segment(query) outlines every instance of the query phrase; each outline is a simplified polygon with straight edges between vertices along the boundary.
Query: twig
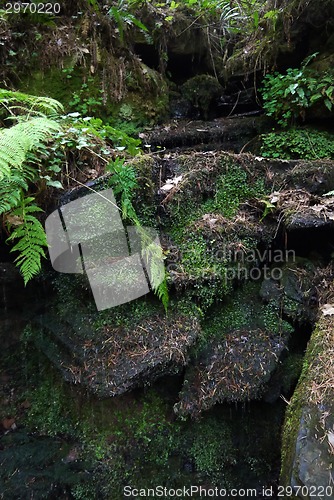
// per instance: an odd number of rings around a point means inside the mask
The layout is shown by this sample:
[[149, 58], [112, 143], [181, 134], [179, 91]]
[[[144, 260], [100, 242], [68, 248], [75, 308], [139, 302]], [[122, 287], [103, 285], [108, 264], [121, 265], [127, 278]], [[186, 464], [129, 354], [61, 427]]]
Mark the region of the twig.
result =
[[68, 178], [82, 186], [93, 192], [108, 202], [116, 208], [121, 212], [122, 210], [114, 203], [110, 200], [104, 196], [99, 192], [87, 185], [82, 183], [76, 179], [72, 178], [71, 176], [67, 175]]

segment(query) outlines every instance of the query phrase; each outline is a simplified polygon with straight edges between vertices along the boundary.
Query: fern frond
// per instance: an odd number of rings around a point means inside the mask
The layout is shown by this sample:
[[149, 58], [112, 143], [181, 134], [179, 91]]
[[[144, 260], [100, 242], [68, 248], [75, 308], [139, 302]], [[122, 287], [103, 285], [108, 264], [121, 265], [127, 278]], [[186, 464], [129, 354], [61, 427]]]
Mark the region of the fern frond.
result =
[[166, 314], [168, 310], [169, 300], [169, 296], [166, 278], [166, 276], [163, 281], [158, 285], [156, 289], [152, 289], [154, 290], [154, 292], [162, 303], [164, 307]]
[[140, 230], [141, 237], [143, 248], [143, 257], [149, 272], [151, 286], [153, 291], [157, 297], [161, 300], [164, 306], [166, 313], [168, 308], [169, 298], [166, 277], [166, 273], [165, 269], [162, 265], [163, 259], [164, 261], [163, 252], [161, 246], [154, 242], [152, 242], [146, 246], [147, 240], [147, 236], [141, 227]]
[[16, 208], [20, 204], [22, 195], [22, 191], [26, 191], [28, 189], [28, 185], [25, 178], [21, 174], [23, 173], [13, 172], [10, 177], [5, 178], [0, 181], [0, 215], [6, 212], [8, 212]]
[[33, 214], [43, 210], [33, 203], [34, 199], [32, 196], [21, 200], [21, 205], [10, 213], [12, 217], [22, 222], [17, 226], [12, 225], [13, 230], [7, 241], [19, 240], [10, 252], [19, 252], [18, 256], [15, 260], [16, 265], [18, 266], [23, 277], [25, 285], [32, 278], [40, 272], [41, 266], [41, 258], [45, 256], [44, 248], [48, 246], [45, 232], [43, 227], [39, 220]]
[[0, 180], [10, 175], [11, 168], [21, 168], [26, 158], [27, 153], [31, 150], [35, 148], [53, 132], [59, 131], [60, 126], [56, 121], [45, 118], [38, 117], [25, 121], [20, 122], [8, 129], [4, 129], [0, 130]]
[[47, 97], [39, 97], [24, 93], [11, 91], [4, 89], [0, 89], [0, 104], [2, 102], [6, 104], [11, 111], [18, 110], [26, 114], [41, 114], [45, 116], [56, 115], [64, 111], [61, 103], [54, 99]]

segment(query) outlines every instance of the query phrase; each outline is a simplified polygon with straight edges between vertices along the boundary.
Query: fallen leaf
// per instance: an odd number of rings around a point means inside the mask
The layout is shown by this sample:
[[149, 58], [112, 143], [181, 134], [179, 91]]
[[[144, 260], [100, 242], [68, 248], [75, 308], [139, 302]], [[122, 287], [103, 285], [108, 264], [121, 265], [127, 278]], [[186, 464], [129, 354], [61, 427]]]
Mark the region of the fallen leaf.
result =
[[160, 188], [161, 191], [166, 192], [170, 191], [174, 186], [174, 184], [166, 184]]
[[2, 421], [2, 425], [5, 430], [9, 430], [9, 429], [17, 427], [15, 425], [15, 419], [13, 418], [4, 418]]
[[325, 304], [321, 309], [321, 312], [322, 310], [324, 316], [330, 315], [334, 315], [334, 305], [329, 304]]

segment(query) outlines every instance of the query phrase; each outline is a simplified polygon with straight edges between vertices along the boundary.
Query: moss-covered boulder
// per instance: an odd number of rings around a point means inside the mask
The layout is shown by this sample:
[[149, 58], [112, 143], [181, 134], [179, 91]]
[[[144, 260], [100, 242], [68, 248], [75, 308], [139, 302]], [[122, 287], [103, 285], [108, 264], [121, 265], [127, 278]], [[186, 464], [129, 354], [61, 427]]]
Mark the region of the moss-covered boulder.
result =
[[134, 388], [151, 382], [160, 376], [178, 372], [187, 364], [189, 348], [194, 344], [199, 333], [199, 323], [195, 316], [171, 311], [166, 317], [158, 304], [150, 304], [144, 300], [135, 302], [99, 313], [91, 311], [88, 315], [86, 308], [78, 299], [78, 289], [70, 299], [70, 294], [58, 298], [61, 304], [52, 308], [49, 313], [36, 318], [25, 338], [33, 341], [49, 358], [60, 371], [65, 379], [75, 384], [81, 384], [97, 395], [103, 397], [119, 395]]
[[183, 84], [181, 88], [182, 96], [191, 103], [200, 115], [207, 120], [210, 107], [223, 93], [223, 89], [218, 80], [212, 76], [208, 75], [197, 75]]
[[180, 396], [180, 402], [175, 406], [175, 410], [178, 414], [196, 417], [203, 411], [208, 409], [218, 402], [244, 402], [260, 398], [268, 389], [267, 385], [278, 365], [281, 356], [288, 344], [289, 335], [292, 331], [292, 326], [281, 319], [279, 306], [274, 300], [267, 304], [263, 304], [259, 297], [259, 283], [248, 283], [231, 297], [211, 311], [210, 318], [204, 323], [202, 335], [204, 338], [196, 359], [186, 372], [185, 381]]

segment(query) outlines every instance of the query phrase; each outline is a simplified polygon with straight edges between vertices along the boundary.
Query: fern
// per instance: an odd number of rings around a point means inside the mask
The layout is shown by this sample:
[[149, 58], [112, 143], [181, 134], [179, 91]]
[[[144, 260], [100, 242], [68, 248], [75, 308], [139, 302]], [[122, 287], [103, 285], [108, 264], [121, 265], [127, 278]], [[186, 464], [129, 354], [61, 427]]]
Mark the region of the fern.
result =
[[113, 173], [112, 177], [110, 178], [109, 183], [112, 188], [115, 195], [120, 195], [120, 201], [122, 213], [122, 218], [131, 220], [134, 224], [138, 226], [140, 225], [134, 208], [132, 203], [132, 199], [134, 194], [134, 190], [138, 188], [138, 185], [134, 168], [128, 165], [124, 165], [124, 159], [115, 158], [117, 159], [107, 164], [107, 170]]
[[42, 210], [34, 202], [34, 197], [25, 195], [32, 183], [39, 180], [39, 169], [34, 165], [46, 149], [44, 144], [50, 136], [61, 129], [60, 125], [54, 118], [63, 109], [61, 104], [53, 99], [42, 97], [37, 97], [26, 94], [0, 89], [0, 103], [11, 119], [16, 119], [17, 123], [9, 128], [0, 129], [0, 212], [10, 234], [6, 242], [16, 242], [10, 252], [18, 252], [15, 262], [22, 274], [25, 284], [41, 270], [41, 258], [46, 256], [44, 250], [47, 245], [46, 235], [43, 227], [35, 215]]
[[21, 121], [10, 128], [0, 130], [0, 180], [11, 175], [11, 168], [21, 168], [26, 158], [28, 152], [36, 148], [54, 132], [59, 131], [60, 127], [56, 121], [47, 118], [37, 117], [25, 121]]
[[167, 284], [166, 275], [163, 280], [154, 290], [154, 292], [162, 303], [164, 307], [166, 314], [168, 310], [169, 300], [169, 296]]
[[7, 217], [7, 224], [10, 228], [12, 232], [7, 241], [8, 242], [18, 239], [19, 240], [11, 250], [11, 252], [19, 251], [19, 255], [14, 261], [19, 268], [24, 280], [25, 285], [34, 276], [40, 272], [41, 266], [41, 258], [45, 256], [44, 248], [48, 246], [45, 232], [43, 227], [39, 220], [33, 214], [43, 210], [33, 203], [34, 197], [28, 197], [22, 198], [20, 206], [11, 212]]
[[17, 207], [20, 203], [22, 198], [22, 192], [28, 190], [28, 185], [25, 178], [23, 177], [21, 173], [15, 172], [9, 177], [5, 178], [0, 181], [0, 215], [4, 213], [12, 210]]
[[19, 92], [10, 91], [5, 89], [0, 89], [0, 101], [12, 114], [16, 111], [29, 116], [33, 115], [46, 116], [51, 116], [56, 115], [63, 111], [63, 105], [56, 100], [48, 97], [39, 97]]
[[167, 314], [169, 301], [169, 297], [167, 285], [165, 268], [161, 265], [164, 259], [161, 246], [153, 241], [152, 242], [150, 237], [146, 230], [140, 226], [139, 229], [142, 244], [144, 260], [148, 270], [152, 289], [155, 294], [163, 304], [163, 305]]

